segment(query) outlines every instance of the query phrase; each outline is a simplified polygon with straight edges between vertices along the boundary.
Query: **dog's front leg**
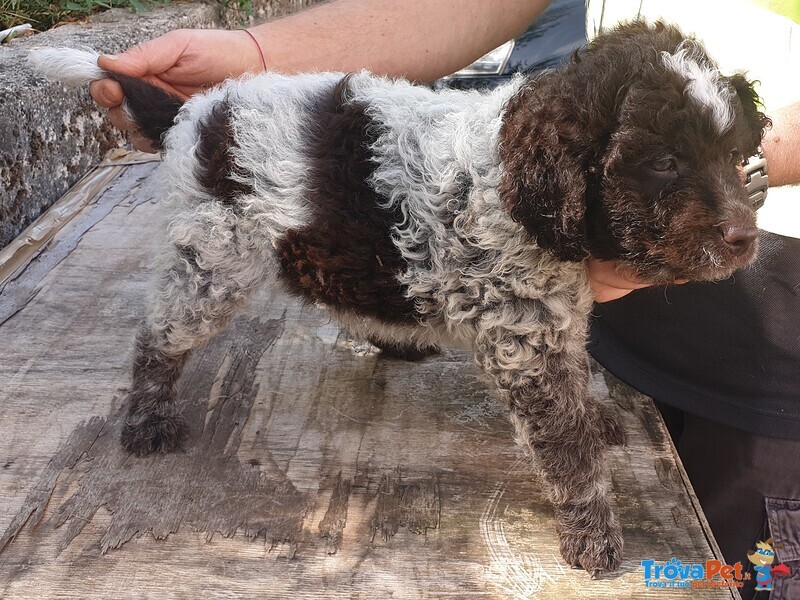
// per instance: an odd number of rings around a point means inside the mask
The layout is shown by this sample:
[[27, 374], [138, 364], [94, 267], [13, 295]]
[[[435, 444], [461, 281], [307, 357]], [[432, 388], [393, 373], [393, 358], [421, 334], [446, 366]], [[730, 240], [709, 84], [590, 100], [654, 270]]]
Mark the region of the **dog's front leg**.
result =
[[484, 315], [476, 342], [476, 360], [495, 382], [501, 397], [509, 406], [518, 441], [524, 448], [531, 450], [546, 479], [554, 506], [562, 556], [571, 566], [579, 566], [593, 574], [616, 569], [620, 564], [623, 544], [620, 528], [610, 507], [603, 475], [603, 453], [608, 441], [618, 429], [587, 394], [588, 381], [585, 322], [579, 315], [570, 315], [560, 323], [543, 322], [536, 315], [542, 315], [542, 306], [533, 307], [517, 301], [518, 306], [504, 305]]

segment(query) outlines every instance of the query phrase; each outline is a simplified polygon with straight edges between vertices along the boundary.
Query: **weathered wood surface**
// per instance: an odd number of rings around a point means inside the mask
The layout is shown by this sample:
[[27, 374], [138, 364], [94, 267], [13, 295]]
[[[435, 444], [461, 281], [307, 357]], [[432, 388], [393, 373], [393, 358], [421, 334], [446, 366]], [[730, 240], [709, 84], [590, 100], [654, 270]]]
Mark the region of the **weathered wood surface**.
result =
[[[584, 572], [567, 568], [559, 556], [549, 508], [532, 467], [512, 441], [511, 428], [465, 353], [450, 351], [416, 364], [382, 358], [371, 346], [350, 339], [316, 307], [304, 307], [282, 294], [257, 296], [250, 311], [193, 357], [181, 387], [183, 410], [191, 422], [192, 440], [181, 453], [140, 459], [124, 454], [117, 442], [136, 328], [144, 312], [146, 292], [160, 229], [158, 162], [128, 165], [15, 276], [0, 285], [0, 544], [0, 595], [4, 598], [533, 598], [653, 598], [643, 584], [641, 559], [702, 561], [716, 553], [652, 403], [596, 371], [593, 376], [593, 392], [615, 402], [624, 415], [629, 444], [608, 453], [614, 502], [624, 528], [626, 557], [620, 572], [594, 581]], [[730, 591], [703, 592], [703, 597], [731, 598]]]

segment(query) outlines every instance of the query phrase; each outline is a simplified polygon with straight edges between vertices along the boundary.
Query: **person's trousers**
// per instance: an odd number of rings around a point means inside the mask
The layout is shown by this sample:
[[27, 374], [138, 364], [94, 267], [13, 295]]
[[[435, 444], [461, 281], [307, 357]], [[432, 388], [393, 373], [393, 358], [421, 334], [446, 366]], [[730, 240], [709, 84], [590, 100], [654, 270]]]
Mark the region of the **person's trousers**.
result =
[[747, 556], [755, 550], [757, 543], [773, 538], [775, 553], [774, 565], [785, 564], [791, 574], [773, 577], [772, 600], [800, 600], [800, 442], [757, 435], [711, 421], [664, 405], [659, 405], [698, 498], [725, 559], [731, 565], [740, 560], [752, 576], [741, 591], [743, 599], [770, 597], [769, 592], [755, 592], [756, 574]]

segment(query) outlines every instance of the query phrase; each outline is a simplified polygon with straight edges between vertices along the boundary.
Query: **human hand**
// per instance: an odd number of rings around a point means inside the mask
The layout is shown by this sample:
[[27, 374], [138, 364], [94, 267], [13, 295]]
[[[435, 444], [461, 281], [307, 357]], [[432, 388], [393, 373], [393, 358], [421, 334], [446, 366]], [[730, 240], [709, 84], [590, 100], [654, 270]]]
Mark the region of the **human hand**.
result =
[[[132, 48], [117, 56], [103, 55], [98, 60], [98, 66], [105, 70], [141, 78], [183, 99], [225, 80], [249, 72], [261, 72], [263, 68], [258, 48], [248, 34], [243, 31], [209, 30], [176, 30]], [[156, 151], [145, 138], [137, 133], [135, 127], [126, 117], [121, 107], [124, 97], [121, 86], [110, 78], [92, 82], [90, 92], [96, 103], [109, 110], [108, 118], [112, 124], [123, 130], [131, 131], [132, 143], [138, 149], [151, 152]]]
[[[606, 261], [593, 258], [589, 258], [587, 263], [589, 280], [596, 302], [602, 303], [618, 299], [635, 290], [651, 286], [654, 283], [641, 280], [634, 271], [621, 268], [617, 261]], [[679, 284], [687, 283], [685, 279], [673, 282]]]

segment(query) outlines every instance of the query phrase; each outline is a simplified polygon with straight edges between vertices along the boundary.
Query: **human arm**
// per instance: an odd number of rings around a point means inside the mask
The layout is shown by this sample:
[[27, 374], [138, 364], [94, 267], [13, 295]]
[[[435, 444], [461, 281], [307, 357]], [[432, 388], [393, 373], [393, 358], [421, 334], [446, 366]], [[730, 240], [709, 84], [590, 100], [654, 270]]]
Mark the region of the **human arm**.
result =
[[365, 68], [373, 72], [422, 81], [432, 81], [463, 67], [499, 45], [523, 32], [549, 4], [550, 0], [386, 0], [338, 0], [251, 29], [267, 56], [270, 67], [285, 72], [299, 72], [311, 70], [355, 71]]
[[[456, 70], [520, 33], [546, 8], [549, 0], [345, 0], [338, 0], [249, 29], [261, 47], [269, 68], [287, 73], [326, 70], [353, 71], [365, 68], [377, 73], [423, 81], [430, 81]], [[143, 78], [182, 97], [186, 97], [231, 77], [264, 69], [255, 42], [245, 32], [217, 30], [177, 30], [133, 48], [115, 57], [101, 56], [99, 66], [108, 70]], [[120, 108], [123, 98], [122, 90], [116, 82], [106, 79], [92, 83], [91, 93], [97, 103], [108, 109], [111, 122], [122, 129], [133, 129]], [[134, 137], [134, 145], [146, 150], [144, 140]]]
[[800, 102], [796, 102], [785, 107], [769, 113], [773, 125], [767, 132], [762, 142], [762, 149], [767, 162], [770, 186], [780, 186], [800, 183]]
[[648, 287], [653, 284], [638, 279], [634, 272], [620, 268], [620, 262], [601, 260], [590, 257], [587, 261], [587, 275], [592, 288], [595, 301], [602, 303], [618, 299], [637, 289]]

